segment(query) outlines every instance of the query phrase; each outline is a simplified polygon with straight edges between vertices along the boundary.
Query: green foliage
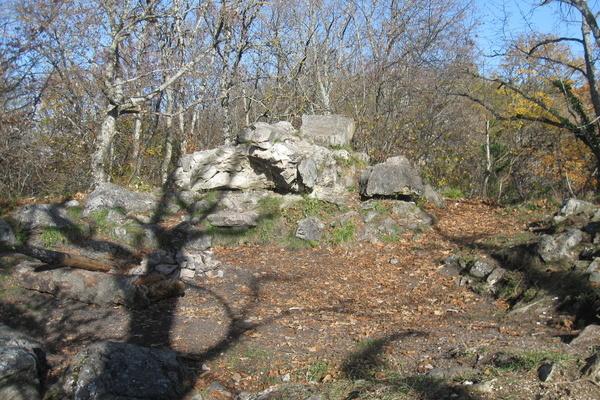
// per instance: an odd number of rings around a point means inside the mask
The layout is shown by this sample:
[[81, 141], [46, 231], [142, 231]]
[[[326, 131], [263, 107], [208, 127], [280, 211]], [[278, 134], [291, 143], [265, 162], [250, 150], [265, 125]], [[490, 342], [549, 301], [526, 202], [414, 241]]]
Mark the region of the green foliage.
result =
[[351, 242], [354, 238], [355, 234], [356, 224], [354, 220], [350, 219], [350, 220], [344, 222], [339, 228], [335, 229], [331, 232], [331, 242], [336, 245], [345, 244]]
[[466, 197], [463, 192], [459, 189], [453, 188], [448, 188], [443, 191], [441, 194], [447, 198], [454, 199], [464, 198]]
[[301, 200], [296, 201], [282, 211], [283, 216], [289, 224], [295, 224], [302, 219], [311, 216], [316, 216], [322, 218], [326, 218], [334, 214], [339, 211], [338, 207], [333, 204], [311, 197], [304, 195]]
[[53, 227], [46, 227], [42, 230], [41, 237], [41, 241], [45, 247], [53, 247], [60, 244], [67, 242], [67, 238], [61, 229]]

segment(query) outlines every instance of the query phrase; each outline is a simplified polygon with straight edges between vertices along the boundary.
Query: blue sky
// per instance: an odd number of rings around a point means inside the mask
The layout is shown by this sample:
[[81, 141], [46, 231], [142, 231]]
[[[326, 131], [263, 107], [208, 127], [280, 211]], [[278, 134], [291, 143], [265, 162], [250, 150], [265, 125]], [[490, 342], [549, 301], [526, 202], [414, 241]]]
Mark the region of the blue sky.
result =
[[[522, 34], [526, 34], [532, 30], [544, 33], [548, 33], [563, 36], [579, 36], [580, 23], [579, 14], [563, 4], [555, 0], [544, 6], [538, 6], [543, 0], [474, 0], [480, 12], [482, 23], [478, 30], [479, 38], [478, 42], [486, 54], [500, 49], [504, 39], [515, 38]], [[600, 8], [600, 0], [589, 0], [588, 3], [593, 11], [598, 12]]]

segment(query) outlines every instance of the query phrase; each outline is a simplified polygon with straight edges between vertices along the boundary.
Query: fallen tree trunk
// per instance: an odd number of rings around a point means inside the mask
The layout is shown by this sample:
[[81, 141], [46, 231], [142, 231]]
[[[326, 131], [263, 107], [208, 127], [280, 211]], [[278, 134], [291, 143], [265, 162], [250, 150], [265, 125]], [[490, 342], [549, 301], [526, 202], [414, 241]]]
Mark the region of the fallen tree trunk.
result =
[[11, 248], [15, 252], [34, 258], [47, 264], [65, 267], [75, 268], [99, 272], [103, 272], [107, 273], [113, 271], [119, 271], [122, 269], [119, 264], [107, 261], [101, 261], [77, 255], [30, 246], [20, 245], [16, 245]]

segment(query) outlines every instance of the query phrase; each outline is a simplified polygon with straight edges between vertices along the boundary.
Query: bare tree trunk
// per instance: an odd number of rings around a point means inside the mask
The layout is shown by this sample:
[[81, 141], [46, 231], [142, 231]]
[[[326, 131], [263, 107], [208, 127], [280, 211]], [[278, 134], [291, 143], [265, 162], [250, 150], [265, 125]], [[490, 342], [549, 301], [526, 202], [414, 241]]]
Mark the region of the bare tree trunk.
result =
[[109, 177], [105, 169], [105, 165], [109, 154], [112, 141], [116, 133], [116, 124], [118, 113], [118, 107], [113, 107], [105, 116], [96, 143], [96, 147], [92, 155], [92, 160], [91, 164], [93, 181], [96, 185], [100, 183], [109, 181]]
[[173, 90], [169, 88], [166, 91], [167, 108], [166, 109], [166, 122], [165, 145], [165, 152], [163, 160], [161, 167], [161, 182], [163, 185], [167, 182], [169, 174], [169, 169], [172, 158], [173, 148], [173, 136], [172, 122], [173, 100]]
[[490, 177], [492, 173], [492, 163], [493, 163], [491, 154], [490, 137], [490, 124], [488, 119], [486, 122], [486, 128], [485, 132], [486, 136], [486, 169], [484, 173], [483, 194], [484, 198], [488, 196], [488, 186]]
[[140, 151], [141, 153], [141, 145], [142, 123], [141, 114], [136, 114], [135, 124], [133, 138], [133, 147], [132, 151], [133, 167], [132, 174], [131, 172], [130, 182], [138, 176], [141, 168], [142, 161]]

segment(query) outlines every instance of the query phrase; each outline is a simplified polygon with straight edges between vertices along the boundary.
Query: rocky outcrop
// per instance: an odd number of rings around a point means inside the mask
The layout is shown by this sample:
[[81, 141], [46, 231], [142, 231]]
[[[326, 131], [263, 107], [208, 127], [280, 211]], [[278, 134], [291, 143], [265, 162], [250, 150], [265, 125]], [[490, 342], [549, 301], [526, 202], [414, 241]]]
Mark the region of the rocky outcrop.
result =
[[272, 124], [257, 122], [238, 133], [236, 146], [223, 146], [216, 149], [202, 151], [186, 155], [181, 158], [174, 175], [174, 182], [180, 189], [197, 191], [202, 190], [227, 189], [241, 190], [256, 189], [267, 189], [293, 193], [311, 192], [319, 188], [337, 188], [340, 169], [336, 162], [337, 153], [325, 146], [347, 144], [352, 136], [354, 123], [349, 119], [338, 116], [321, 116], [321, 118], [304, 117], [308, 125], [298, 132], [287, 122]]
[[68, 368], [58, 390], [55, 392], [56, 398], [67, 398], [75, 400], [161, 400], [180, 399], [185, 388], [184, 383], [185, 374], [182, 366], [177, 359], [177, 353], [171, 350], [151, 349], [130, 344], [107, 341], [101, 341], [88, 346], [75, 355]]
[[176, 280], [168, 279], [161, 275], [142, 276], [106, 274], [106, 273], [67, 268], [49, 268], [40, 263], [24, 262], [14, 268], [12, 276], [15, 283], [25, 288], [87, 303], [105, 306], [123, 305], [132, 308], [142, 308], [165, 298], [182, 295], [184, 287], [182, 283]]
[[[545, 226], [536, 225], [530, 229], [540, 235], [534, 240], [493, 253], [493, 260], [456, 255], [446, 258], [440, 272], [456, 276], [460, 285], [469, 285], [477, 291], [496, 294], [514, 304], [521, 305], [525, 310], [529, 302], [553, 303], [558, 302], [555, 306], [573, 313], [578, 319], [585, 320], [595, 319], [600, 311], [600, 302], [598, 298], [596, 286], [600, 281], [600, 206], [577, 199], [567, 199], [556, 214], [545, 216]], [[579, 293], [577, 299], [561, 296], [565, 293]]]
[[355, 124], [352, 119], [339, 115], [302, 115], [302, 123], [301, 134], [311, 142], [325, 147], [338, 146], [344, 146], [349, 144], [353, 137], [355, 130]]
[[14, 400], [35, 400], [41, 398], [40, 391], [40, 377], [46, 368], [45, 353], [40, 343], [23, 334], [0, 323], [0, 398]]
[[148, 212], [156, 210], [158, 203], [154, 195], [135, 192], [111, 183], [101, 183], [96, 188], [88, 197], [83, 211], [84, 215], [88, 215], [91, 213], [104, 210], [116, 209], [121, 210], [125, 215]]

